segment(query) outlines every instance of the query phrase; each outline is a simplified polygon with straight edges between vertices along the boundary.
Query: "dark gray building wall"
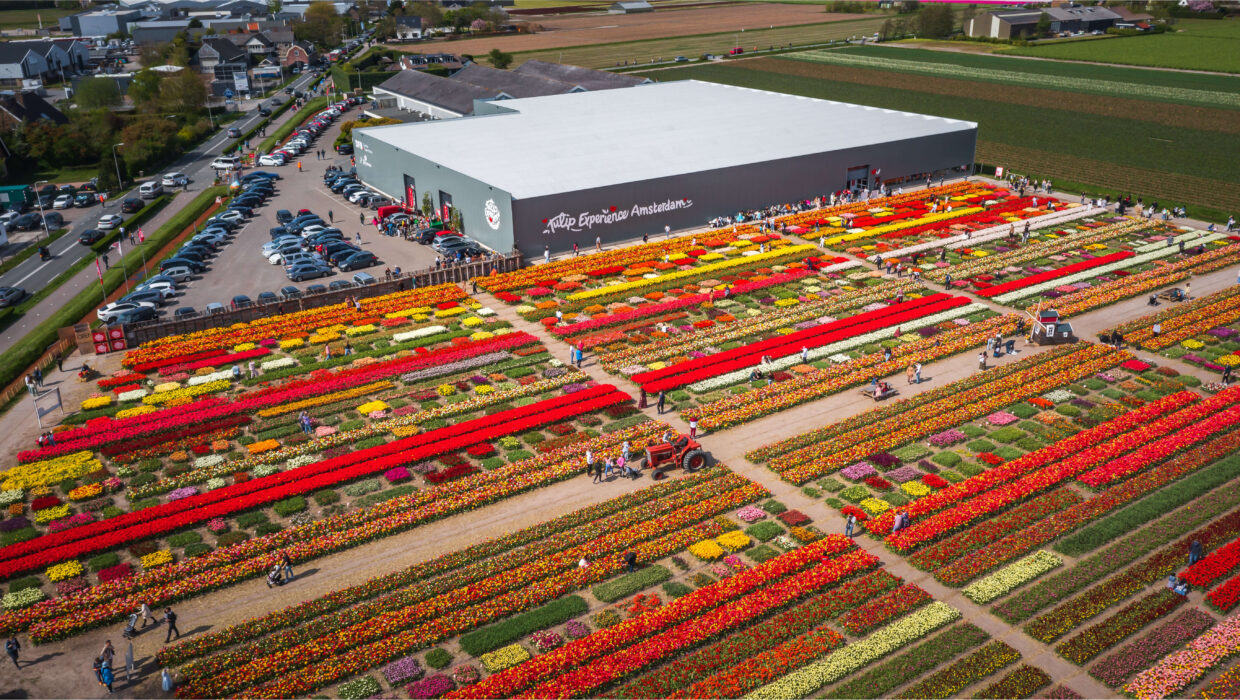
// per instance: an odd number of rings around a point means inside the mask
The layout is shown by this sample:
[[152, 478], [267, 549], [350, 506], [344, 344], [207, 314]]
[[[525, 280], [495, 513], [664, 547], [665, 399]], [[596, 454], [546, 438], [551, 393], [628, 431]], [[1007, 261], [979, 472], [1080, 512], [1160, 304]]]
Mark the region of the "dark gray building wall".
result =
[[[415, 207], [421, 207], [424, 193], [429, 192], [436, 207], [442, 209], [441, 191], [451, 195], [453, 207], [461, 212], [464, 233], [488, 248], [505, 254], [511, 251], [513, 242], [512, 200], [507, 192], [411, 153], [401, 151], [386, 143], [377, 141], [366, 133], [396, 126], [354, 130], [355, 159], [359, 180], [400, 201], [405, 199], [405, 176], [413, 177], [416, 190]], [[492, 202], [492, 224], [487, 221], [488, 202]]]
[[[644, 234], [661, 234], [667, 225], [673, 230], [702, 226], [717, 216], [729, 216], [743, 210], [813, 198], [846, 188], [849, 169], [865, 165], [868, 172], [877, 169], [884, 181], [973, 164], [977, 130], [970, 130], [708, 171], [512, 202], [515, 246], [529, 256], [538, 256], [548, 244], [553, 252], [571, 249], [573, 242], [584, 248], [593, 245], [596, 235], [606, 244], [634, 239]], [[656, 210], [645, 214], [643, 207]]]
[[[951, 171], [974, 163], [976, 128], [740, 166], [526, 199], [513, 199], [504, 191], [368, 136], [366, 132], [401, 126], [357, 130], [354, 137], [359, 179], [393, 197], [403, 199], [404, 175], [414, 177], [419, 207], [423, 192], [430, 191], [439, 207], [439, 191], [451, 193], [454, 205], [462, 214], [466, 234], [498, 252], [507, 252], [514, 246], [529, 256], [539, 256], [547, 245], [555, 252], [570, 250], [574, 242], [584, 248], [593, 245], [596, 236], [609, 244], [662, 233], [665, 225], [675, 230], [702, 226], [715, 217], [733, 215], [738, 211], [813, 198], [847, 188], [850, 169], [880, 170], [879, 178], [886, 181], [927, 173]], [[500, 221], [496, 228], [486, 222], [487, 201], [494, 202]]]

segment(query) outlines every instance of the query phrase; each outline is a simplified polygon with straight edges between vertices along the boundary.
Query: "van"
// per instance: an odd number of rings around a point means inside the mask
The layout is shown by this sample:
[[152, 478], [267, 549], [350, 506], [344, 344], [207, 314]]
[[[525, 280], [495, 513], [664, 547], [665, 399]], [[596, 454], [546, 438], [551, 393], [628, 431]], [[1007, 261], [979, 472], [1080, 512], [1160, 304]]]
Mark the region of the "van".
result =
[[352, 280], [355, 285], [360, 286], [364, 286], [374, 284], [377, 280], [370, 274], [364, 272], [360, 272], [353, 275]]
[[139, 188], [139, 194], [142, 199], [153, 199], [163, 194], [164, 190], [163, 185], [158, 181], [153, 180], [141, 184]]

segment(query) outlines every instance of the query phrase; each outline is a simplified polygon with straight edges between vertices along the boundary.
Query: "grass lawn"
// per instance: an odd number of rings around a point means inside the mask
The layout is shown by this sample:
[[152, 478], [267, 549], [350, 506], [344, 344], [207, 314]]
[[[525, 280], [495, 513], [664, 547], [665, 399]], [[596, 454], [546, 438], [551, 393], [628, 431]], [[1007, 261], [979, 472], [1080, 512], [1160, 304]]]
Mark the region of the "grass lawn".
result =
[[530, 59], [565, 63], [594, 68], [608, 68], [620, 65], [626, 60], [629, 64], [650, 63], [652, 59], [669, 60], [679, 55], [695, 59], [706, 53], [725, 54], [738, 43], [748, 51], [756, 47], [764, 50], [771, 46], [804, 46], [824, 43], [853, 36], [874, 34], [887, 18], [883, 15], [870, 18], [829, 22], [818, 24], [746, 30], [742, 33], [731, 32], [574, 47], [514, 53], [514, 66]]
[[[1004, 164], [1016, 171], [1133, 192], [1134, 196], [1151, 196], [1162, 201], [1200, 207], [1240, 207], [1240, 168], [1228, 154], [1240, 152], [1240, 135], [1185, 128], [1169, 132], [1165, 126], [1119, 117], [919, 91], [823, 79], [807, 75], [793, 75], [745, 67], [756, 61], [744, 61], [653, 71], [646, 74], [656, 80], [697, 79], [979, 122], [978, 161]], [[759, 59], [776, 65], [802, 63], [785, 59]], [[979, 87], [977, 95], [986, 96], [985, 87]]]
[[1240, 73], [1240, 25], [1233, 21], [1217, 20], [1183, 20], [1175, 25], [1176, 32], [1156, 35], [1121, 37], [1104, 41], [1071, 42], [1029, 47], [1016, 47], [1003, 51], [1008, 54], [1048, 58], [1235, 73]]
[[57, 28], [59, 18], [73, 14], [80, 10], [74, 9], [61, 9], [53, 7], [42, 7], [44, 8], [21, 9], [7, 9], [0, 12], [0, 29], [39, 28], [39, 22], [41, 18], [43, 28]]

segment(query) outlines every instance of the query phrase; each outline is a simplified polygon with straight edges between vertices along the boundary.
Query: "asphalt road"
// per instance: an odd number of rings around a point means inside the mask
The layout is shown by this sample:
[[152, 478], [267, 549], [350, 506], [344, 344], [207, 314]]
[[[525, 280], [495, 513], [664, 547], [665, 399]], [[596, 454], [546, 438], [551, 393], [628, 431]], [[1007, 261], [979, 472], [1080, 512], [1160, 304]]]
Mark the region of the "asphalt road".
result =
[[[48, 247], [54, 258], [45, 262], [35, 254], [0, 277], [0, 286], [25, 288], [30, 294], [35, 294], [82, 258], [92, 256], [92, 251], [78, 242], [78, 236], [84, 231], [94, 227], [104, 214], [119, 214], [120, 198], [109, 200], [107, 207], [93, 206], [88, 208], [59, 210], [67, 220], [69, 231]], [[184, 155], [177, 161], [160, 172], [147, 175], [143, 179], [159, 179], [164, 173], [185, 172], [190, 176], [189, 193], [200, 191], [213, 183], [215, 171], [209, 166], [225, 143], [232, 141], [226, 134], [226, 130], [221, 130], [218, 134]], [[256, 112], [260, 101], [250, 100], [247, 116], [229, 125], [244, 131], [257, 123], [262, 117]], [[304, 88], [316, 76], [308, 73], [301, 76], [290, 85], [296, 89]], [[176, 207], [189, 201], [189, 196], [183, 193], [167, 206]], [[283, 113], [277, 123], [300, 115], [290, 110]]]

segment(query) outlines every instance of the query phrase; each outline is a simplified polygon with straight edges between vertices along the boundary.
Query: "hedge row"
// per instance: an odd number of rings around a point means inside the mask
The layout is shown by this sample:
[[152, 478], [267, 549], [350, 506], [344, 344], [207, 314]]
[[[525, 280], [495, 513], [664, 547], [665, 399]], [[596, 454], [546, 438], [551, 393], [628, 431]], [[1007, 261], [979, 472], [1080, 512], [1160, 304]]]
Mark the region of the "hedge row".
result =
[[593, 596], [604, 602], [610, 603], [629, 596], [645, 588], [667, 581], [672, 578], [672, 574], [667, 568], [660, 565], [653, 565], [610, 581], [596, 585], [592, 589]]
[[501, 622], [474, 631], [462, 636], [459, 641], [462, 649], [467, 653], [475, 657], [506, 645], [532, 632], [562, 623], [588, 610], [588, 605], [584, 599], [576, 594], [552, 602], [524, 613], [508, 618]]

